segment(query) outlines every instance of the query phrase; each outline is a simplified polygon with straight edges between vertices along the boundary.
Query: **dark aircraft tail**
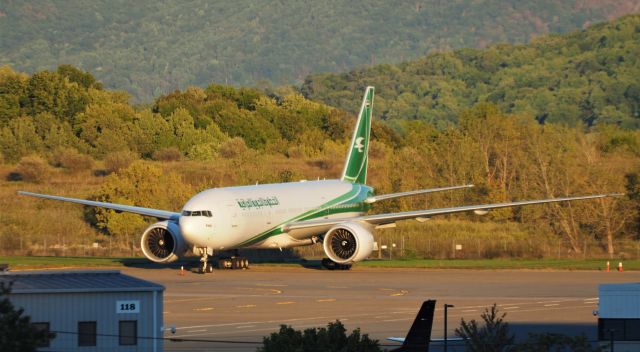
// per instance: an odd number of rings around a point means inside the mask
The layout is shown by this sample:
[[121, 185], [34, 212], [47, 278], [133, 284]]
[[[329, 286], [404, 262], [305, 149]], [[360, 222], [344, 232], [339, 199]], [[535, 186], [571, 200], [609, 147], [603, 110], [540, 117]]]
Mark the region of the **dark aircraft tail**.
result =
[[428, 352], [431, 339], [431, 335], [434, 315], [436, 300], [427, 300], [422, 305], [408, 333], [403, 342], [402, 346], [390, 352]]

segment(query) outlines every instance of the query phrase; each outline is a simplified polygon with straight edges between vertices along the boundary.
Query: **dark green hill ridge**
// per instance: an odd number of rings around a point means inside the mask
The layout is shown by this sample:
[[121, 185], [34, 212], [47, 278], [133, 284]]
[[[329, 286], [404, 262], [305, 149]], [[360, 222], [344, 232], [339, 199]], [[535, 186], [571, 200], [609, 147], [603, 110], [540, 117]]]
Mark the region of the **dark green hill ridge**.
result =
[[540, 122], [559, 122], [574, 126], [602, 124], [617, 124], [627, 128], [639, 128], [640, 122], [640, 15], [631, 15], [612, 22], [595, 25], [586, 30], [562, 35], [551, 35], [535, 39], [530, 45], [495, 45], [484, 50], [464, 49], [429, 55], [418, 60], [395, 65], [385, 64], [341, 74], [317, 74], [308, 76], [301, 89], [305, 96], [353, 112], [353, 102], [366, 85], [375, 85], [377, 90], [376, 103], [377, 115], [385, 119], [421, 119], [443, 126], [455, 121], [461, 112], [480, 102], [496, 103], [504, 112], [530, 114]]
[[115, 0], [17, 1], [0, 1], [0, 65], [8, 64], [18, 71], [31, 73], [45, 69], [52, 70], [61, 64], [70, 64], [92, 73], [108, 88], [128, 90], [138, 101], [148, 102], [162, 94], [191, 85], [205, 86], [212, 82], [240, 85], [255, 85], [264, 80], [276, 85], [301, 82], [310, 72], [343, 71], [374, 63], [395, 63], [420, 57], [430, 52], [466, 47], [481, 47], [498, 42], [524, 43], [539, 34], [564, 32], [640, 10], [637, 0], [609, 0], [589, 1], [541, 0], [530, 2], [515, 0], [480, 0], [348, 1], [344, 0], [312, 2], [290, 1], [222, 1], [215, 3], [205, 0], [179, 1], [138, 0], [134, 1]]

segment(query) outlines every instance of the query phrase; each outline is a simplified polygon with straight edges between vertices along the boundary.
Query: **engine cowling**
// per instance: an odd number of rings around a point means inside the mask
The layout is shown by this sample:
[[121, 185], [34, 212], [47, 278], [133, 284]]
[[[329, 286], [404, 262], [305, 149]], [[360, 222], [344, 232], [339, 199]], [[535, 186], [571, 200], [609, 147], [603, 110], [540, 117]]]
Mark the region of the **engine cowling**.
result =
[[143, 254], [151, 261], [159, 263], [167, 263], [175, 261], [186, 252], [187, 248], [186, 243], [181, 234], [177, 223], [170, 221], [162, 221], [149, 226], [144, 232], [141, 239], [141, 246]]
[[323, 248], [328, 257], [333, 261], [340, 264], [348, 264], [366, 259], [373, 252], [374, 238], [370, 231], [360, 224], [356, 223], [344, 223], [331, 228], [325, 235], [323, 241]]

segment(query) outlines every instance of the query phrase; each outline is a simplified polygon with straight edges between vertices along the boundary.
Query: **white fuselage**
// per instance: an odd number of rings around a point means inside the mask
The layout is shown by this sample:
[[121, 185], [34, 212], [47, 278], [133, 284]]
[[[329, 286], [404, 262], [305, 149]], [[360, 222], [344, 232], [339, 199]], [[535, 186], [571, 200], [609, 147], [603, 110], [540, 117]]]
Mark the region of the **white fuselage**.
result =
[[206, 190], [196, 195], [185, 204], [179, 223], [181, 233], [185, 240], [193, 246], [211, 248], [215, 250], [247, 247], [264, 248], [284, 248], [312, 243], [311, 236], [307, 236], [303, 239], [296, 239], [283, 231], [281, 225], [294, 221], [334, 217], [345, 217], [363, 214], [362, 200], [372, 192], [370, 187], [338, 180], [324, 180], [221, 188]]

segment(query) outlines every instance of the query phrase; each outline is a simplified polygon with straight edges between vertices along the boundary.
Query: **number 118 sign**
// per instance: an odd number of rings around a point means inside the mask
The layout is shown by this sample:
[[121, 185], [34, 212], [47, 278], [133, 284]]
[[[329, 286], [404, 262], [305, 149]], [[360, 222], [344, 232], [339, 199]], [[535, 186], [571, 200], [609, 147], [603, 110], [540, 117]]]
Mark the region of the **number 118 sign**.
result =
[[132, 300], [134, 301], [116, 301], [116, 313], [120, 314], [121, 313], [139, 313], [140, 311], [140, 301], [136, 300]]

